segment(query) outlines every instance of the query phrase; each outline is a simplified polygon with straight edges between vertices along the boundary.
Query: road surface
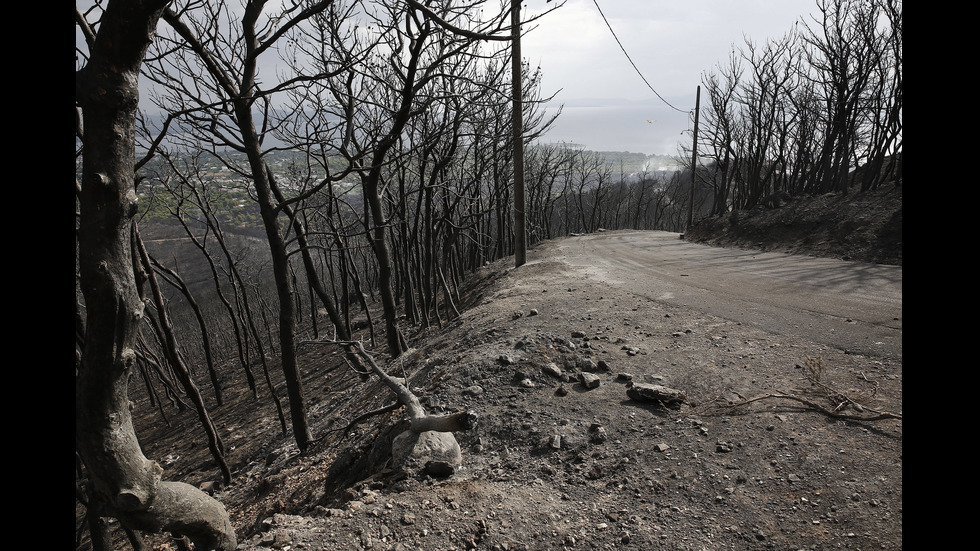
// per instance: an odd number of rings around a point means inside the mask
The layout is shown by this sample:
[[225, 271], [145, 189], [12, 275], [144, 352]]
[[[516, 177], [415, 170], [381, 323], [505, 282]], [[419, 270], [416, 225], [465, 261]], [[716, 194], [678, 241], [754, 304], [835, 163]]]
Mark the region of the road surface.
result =
[[902, 267], [862, 263], [812, 257], [721, 248], [687, 242], [672, 232], [607, 232], [579, 236], [558, 241], [558, 249], [568, 265], [604, 282], [639, 296], [697, 309], [709, 314], [755, 326], [777, 334], [792, 335], [860, 354], [902, 359]]

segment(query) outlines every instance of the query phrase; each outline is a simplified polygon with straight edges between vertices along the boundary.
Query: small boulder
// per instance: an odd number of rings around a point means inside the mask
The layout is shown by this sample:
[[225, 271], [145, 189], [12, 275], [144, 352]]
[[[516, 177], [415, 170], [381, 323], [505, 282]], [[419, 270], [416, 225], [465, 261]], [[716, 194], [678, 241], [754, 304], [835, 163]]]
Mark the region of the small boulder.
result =
[[684, 392], [661, 385], [640, 383], [633, 383], [627, 389], [627, 394], [631, 399], [639, 401], [649, 401], [661, 403], [669, 407], [678, 407], [687, 400]]
[[424, 469], [428, 472], [430, 463], [439, 472], [454, 470], [462, 465], [462, 456], [459, 444], [452, 433], [446, 432], [429, 431], [418, 433], [409, 430], [401, 433], [394, 438], [392, 444], [392, 457], [394, 466], [408, 472], [417, 472]]
[[584, 372], [579, 374], [579, 379], [581, 383], [585, 388], [590, 389], [594, 389], [599, 387], [601, 383], [600, 377], [592, 373]]

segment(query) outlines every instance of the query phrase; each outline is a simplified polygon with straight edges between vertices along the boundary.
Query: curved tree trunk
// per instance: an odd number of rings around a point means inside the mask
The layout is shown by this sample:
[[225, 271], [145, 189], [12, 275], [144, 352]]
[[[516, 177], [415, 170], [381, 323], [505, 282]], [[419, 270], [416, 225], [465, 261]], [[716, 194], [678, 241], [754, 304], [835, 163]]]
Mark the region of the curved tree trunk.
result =
[[[223, 505], [203, 492], [184, 483], [161, 481], [162, 467], [144, 456], [133, 428], [127, 384], [136, 359], [135, 344], [144, 309], [134, 271], [132, 238], [137, 204], [134, 190], [135, 118], [138, 102], [138, 73], [155, 26], [167, 1], [109, 2], [96, 35], [89, 34], [91, 50], [88, 64], [76, 74], [76, 103], [84, 113], [84, 153], [81, 185], [77, 193], [79, 212], [78, 245], [80, 280], [86, 306], [86, 333], [76, 380], [75, 435], [77, 449], [87, 469], [98, 501], [128, 529], [157, 532], [170, 531], [189, 536], [199, 549], [234, 550], [237, 538]], [[88, 31], [82, 15], [76, 11], [77, 22]]]
[[217, 372], [213, 355], [210, 333], [202, 310], [183, 279], [177, 272], [168, 268], [147, 253], [142, 247], [140, 252], [145, 255], [145, 259], [152, 263], [152, 268], [147, 266], [147, 270], [154, 269], [163, 274], [165, 280], [178, 290], [187, 302], [194, 315], [201, 333], [203, 350], [208, 372], [214, 392], [218, 408], [224, 405], [220, 382]]
[[204, 403], [202, 394], [191, 376], [190, 371], [183, 361], [179, 353], [176, 339], [164, 305], [164, 301], [153, 271], [152, 261], [142, 242], [138, 230], [134, 228], [133, 233], [134, 247], [139, 254], [157, 311], [163, 339], [164, 353], [168, 358], [188, 396], [193, 402], [200, 421], [207, 437], [209, 449], [222, 474], [224, 482], [227, 486], [231, 481], [231, 473], [224, 456], [224, 447], [217, 430]]

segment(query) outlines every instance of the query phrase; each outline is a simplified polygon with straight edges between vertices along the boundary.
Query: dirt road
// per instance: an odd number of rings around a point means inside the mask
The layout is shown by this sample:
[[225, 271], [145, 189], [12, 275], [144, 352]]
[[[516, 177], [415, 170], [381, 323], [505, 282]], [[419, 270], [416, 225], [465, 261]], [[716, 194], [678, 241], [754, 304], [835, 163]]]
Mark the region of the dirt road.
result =
[[713, 247], [685, 242], [675, 232], [609, 232], [586, 235], [560, 241], [555, 247], [565, 262], [592, 277], [633, 294], [660, 301], [698, 309], [706, 313], [757, 327], [776, 334], [804, 337], [823, 344], [868, 355], [898, 359], [902, 358], [902, 267]]

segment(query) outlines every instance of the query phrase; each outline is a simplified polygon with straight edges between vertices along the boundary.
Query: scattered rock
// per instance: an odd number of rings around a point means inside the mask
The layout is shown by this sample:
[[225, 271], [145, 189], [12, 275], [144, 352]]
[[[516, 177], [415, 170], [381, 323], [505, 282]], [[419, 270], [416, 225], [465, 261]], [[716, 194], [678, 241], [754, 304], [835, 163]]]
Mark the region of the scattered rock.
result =
[[269, 533], [264, 535], [259, 544], [264, 547], [268, 547], [274, 549], [283, 549], [291, 547], [292, 543], [291, 539], [287, 534], [281, 532]]
[[554, 363], [550, 362], [542, 367], [542, 372], [550, 376], [557, 378], [561, 378], [563, 373], [561, 369]]
[[599, 387], [601, 383], [600, 377], [592, 373], [583, 372], [579, 374], [579, 380], [584, 387], [588, 389], [594, 389]]
[[627, 394], [631, 399], [639, 401], [648, 401], [657, 402], [669, 407], [679, 407], [680, 404], [686, 401], [686, 394], [680, 390], [674, 389], [661, 385], [641, 383], [633, 383], [627, 389]]
[[595, 423], [590, 426], [589, 433], [590, 442], [594, 444], [600, 444], [605, 442], [608, 438], [607, 432], [604, 427], [596, 423]]

